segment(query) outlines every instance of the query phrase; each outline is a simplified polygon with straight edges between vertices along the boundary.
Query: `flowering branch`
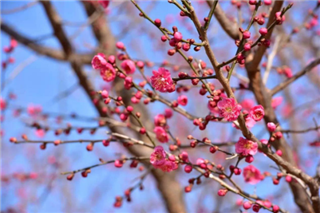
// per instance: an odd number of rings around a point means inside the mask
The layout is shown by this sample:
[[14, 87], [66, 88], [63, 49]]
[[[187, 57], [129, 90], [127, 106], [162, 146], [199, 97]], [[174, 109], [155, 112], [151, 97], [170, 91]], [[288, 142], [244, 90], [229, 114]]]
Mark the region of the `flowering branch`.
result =
[[298, 79], [307, 73], [311, 71], [312, 71], [312, 69], [320, 64], [320, 58], [317, 58], [310, 63], [303, 69], [294, 75], [290, 78], [289, 78], [285, 81], [281, 83], [277, 86], [275, 87], [271, 90], [271, 94], [272, 96], [279, 92], [292, 83], [296, 80]]

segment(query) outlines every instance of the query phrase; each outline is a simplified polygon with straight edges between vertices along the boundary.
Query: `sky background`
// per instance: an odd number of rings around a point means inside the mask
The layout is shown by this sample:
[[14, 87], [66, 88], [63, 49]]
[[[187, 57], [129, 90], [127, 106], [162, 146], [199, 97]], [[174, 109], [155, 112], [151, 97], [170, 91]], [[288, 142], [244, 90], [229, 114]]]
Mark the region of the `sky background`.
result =
[[[121, 209], [113, 208], [114, 198], [136, 183], [136, 178], [143, 173], [137, 170], [117, 169], [112, 165], [95, 168], [85, 179], [78, 175], [70, 182], [59, 172], [70, 171], [98, 163], [98, 158], [111, 160], [117, 157], [119, 152], [126, 152], [120, 145], [113, 144], [106, 148], [98, 143], [93, 152], [86, 152], [86, 144], [74, 144], [55, 147], [49, 146], [43, 151], [39, 149], [39, 145], [29, 144], [14, 145], [7, 141], [13, 136], [18, 137], [24, 133], [31, 139], [39, 139], [35, 134], [35, 130], [25, 126], [25, 122], [31, 123], [34, 119], [24, 113], [18, 118], [14, 118], [12, 109], [16, 107], [27, 107], [31, 105], [42, 105], [43, 111], [66, 115], [73, 113], [87, 117], [96, 117], [97, 113], [80, 86], [67, 98], [55, 101], [55, 97], [78, 82], [69, 64], [38, 55], [19, 44], [11, 55], [15, 60], [15, 64], [10, 64], [6, 70], [2, 70], [2, 78], [6, 81], [15, 75], [21, 63], [32, 60], [34, 61], [22, 69], [13, 80], [9, 82], [1, 92], [1, 97], [7, 98], [10, 92], [16, 94], [17, 98], [9, 103], [7, 110], [3, 112], [4, 120], [2, 126], [3, 134], [1, 148], [1, 177], [14, 174], [36, 172], [39, 176], [33, 180], [19, 181], [13, 179], [8, 183], [2, 182], [1, 199], [1, 211], [13, 207], [20, 207], [29, 212], [165, 212], [160, 196], [152, 177], [148, 176], [144, 184], [144, 191], [134, 191], [132, 197], [133, 203], [125, 203]], [[108, 14], [112, 30], [115, 36], [126, 45], [132, 58], [150, 60], [160, 63], [165, 59], [180, 65], [184, 63], [178, 55], [170, 58], [166, 55], [169, 45], [158, 42], [161, 35], [150, 23], [138, 17], [138, 13], [131, 4], [120, 2], [112, 2]], [[38, 4], [23, 11], [11, 14], [1, 15], [1, 19], [22, 34], [34, 39], [46, 37], [52, 33], [51, 25], [46, 18], [42, 7]], [[215, 197], [218, 187], [217, 183], [210, 181], [194, 187], [193, 193], [184, 195], [189, 212], [211, 212], [218, 204], [230, 209], [239, 197], [230, 195], [228, 200]], [[168, 121], [175, 134], [183, 138], [183, 143], [187, 144], [185, 137], [187, 131], [200, 138], [208, 135], [213, 142], [235, 141], [242, 135], [227, 124], [210, 124], [204, 133], [192, 127], [192, 123], [178, 115]], [[175, 24], [187, 39], [191, 36], [195, 37], [195, 30], [191, 28], [189, 21], [185, 21], [177, 16], [179, 10], [173, 5], [160, 1], [154, 4], [150, 2], [139, 2], [142, 8], [149, 10], [151, 19], [160, 18], [168, 29]], [[267, 178], [256, 187], [244, 183], [242, 175], [234, 179], [249, 192], [255, 192], [262, 197], [287, 193], [286, 199], [278, 199], [275, 203], [295, 212], [288, 186], [283, 179], [278, 186], [273, 186], [271, 178]], [[290, 145], [295, 140], [302, 144], [299, 151], [301, 160], [301, 165], [306, 172], [313, 175], [319, 159], [319, 150], [309, 148], [308, 143], [318, 140], [320, 135], [314, 131], [305, 135], [287, 138]], [[228, 59], [235, 53], [236, 48], [214, 19], [210, 28], [211, 44], [218, 52], [217, 57], [219, 61]], [[302, 78], [289, 88], [294, 104], [292, 109], [306, 102], [320, 98], [317, 85], [310, 83], [308, 78]], [[84, 23], [87, 17], [82, 5], [75, 1], [55, 2], [53, 4], [63, 20], [69, 22]], [[299, 120], [298, 130], [313, 126], [312, 118], [319, 121], [319, 101], [306, 109], [289, 115]], [[96, 45], [91, 29], [87, 27], [72, 41], [78, 52], [91, 52]], [[62, 140], [81, 139], [104, 139], [106, 128], [101, 128], [93, 135], [86, 132], [80, 135], [74, 132], [67, 136], [63, 135], [56, 137], [52, 131], [47, 133], [43, 139], [54, 140], [58, 138]], [[316, 1], [310, 1], [303, 3], [299, 2], [290, 10], [292, 23], [300, 23], [307, 10], [314, 7]], [[190, 100], [186, 109], [198, 116], [208, 112], [203, 96]], [[47, 125], [58, 127], [65, 126], [68, 122], [75, 126], [95, 127], [97, 122], [87, 122], [70, 119], [57, 124], [54, 118], [49, 118]], [[290, 66], [295, 74], [314, 57], [312, 52], [305, 51], [303, 57], [298, 60], [290, 60]], [[254, 165], [262, 171], [269, 171], [276, 174], [276, 170], [270, 169], [271, 161], [261, 154], [258, 154]], [[284, 129], [290, 127], [285, 112], [289, 112], [286, 99], [276, 110]], [[85, 69], [97, 89], [106, 86], [99, 77], [97, 72], [86, 65]], [[1, 11], [5, 11], [25, 5], [28, 1], [1, 1]], [[213, 158], [204, 148], [201, 152], [191, 151], [193, 160], [197, 157], [207, 157], [221, 163], [225, 162], [222, 154]], [[268, 81], [268, 87], [272, 88], [286, 78], [273, 72]], [[55, 38], [47, 38], [40, 41], [42, 45], [59, 49], [60, 45]], [[266, 137], [262, 120], [251, 130], [262, 139]], [[186, 186], [189, 178], [196, 176], [195, 172], [187, 176], [181, 172], [177, 176], [182, 186]], [[165, 107], [160, 104], [151, 104], [151, 115], [164, 112]], [[200, 17], [204, 17], [208, 10], [204, 3], [198, 2], [196, 8]], [[71, 37], [78, 33], [79, 27], [65, 26], [66, 34]], [[314, 31], [303, 33], [313, 39], [314, 46], [319, 45], [319, 37], [310, 36], [320, 29], [318, 25]], [[1, 32], [1, 48], [8, 46], [10, 39], [7, 35]], [[236, 14], [228, 2], [223, 2], [222, 7], [231, 15]], [[252, 94], [236, 92], [238, 100], [253, 98]], [[192, 51], [191, 55], [208, 63], [202, 50], [196, 54]], [[165, 94], [168, 99], [173, 100], [177, 98], [177, 94]], [[134, 20], [136, 24], [123, 33], [123, 28], [130, 25]], [[309, 75], [319, 76], [319, 66]], [[244, 69], [237, 67], [237, 73], [245, 75]], [[293, 26], [283, 26], [284, 30], [289, 33]], [[240, 82], [234, 78], [230, 83], [236, 86]], [[196, 95], [199, 90], [193, 89], [188, 95]], [[5, 60], [8, 56], [1, 52], [1, 61]], [[276, 57], [275, 66], [283, 64]], [[152, 68], [146, 70], [147, 76], [151, 76]], [[287, 58], [295, 56], [285, 52]], [[298, 38], [293, 38], [293, 42], [300, 42]], [[240, 167], [245, 167], [247, 163], [241, 163]], [[280, 92], [277, 97], [285, 95]], [[123, 167], [129, 167], [128, 163]]]

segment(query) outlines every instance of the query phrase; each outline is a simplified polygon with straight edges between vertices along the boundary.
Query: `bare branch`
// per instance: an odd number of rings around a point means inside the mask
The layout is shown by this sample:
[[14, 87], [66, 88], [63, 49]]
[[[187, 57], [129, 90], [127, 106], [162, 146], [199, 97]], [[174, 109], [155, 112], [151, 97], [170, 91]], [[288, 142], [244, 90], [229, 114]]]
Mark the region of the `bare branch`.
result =
[[315, 67], [320, 64], [320, 58], [317, 58], [309, 64], [303, 69], [290, 78], [289, 78], [285, 81], [280, 84], [271, 90], [271, 94], [272, 96], [279, 92], [289, 85], [290, 84], [312, 70]]
[[93, 56], [93, 54], [73, 54], [68, 57], [62, 51], [55, 49], [36, 44], [36, 42], [31, 39], [20, 34], [4, 22], [0, 21], [1, 23], [1, 30], [18, 41], [20, 43], [31, 49], [41, 55], [43, 55], [59, 60], [67, 61], [69, 57], [70, 58], [74, 58], [73, 57], [85, 64], [90, 64]]
[[[214, 15], [223, 29], [232, 39], [236, 40], [240, 38], [237, 23], [232, 23], [226, 15], [219, 4], [218, 3], [214, 11]], [[214, 3], [214, 1], [207, 0], [207, 3], [210, 8], [212, 8]]]

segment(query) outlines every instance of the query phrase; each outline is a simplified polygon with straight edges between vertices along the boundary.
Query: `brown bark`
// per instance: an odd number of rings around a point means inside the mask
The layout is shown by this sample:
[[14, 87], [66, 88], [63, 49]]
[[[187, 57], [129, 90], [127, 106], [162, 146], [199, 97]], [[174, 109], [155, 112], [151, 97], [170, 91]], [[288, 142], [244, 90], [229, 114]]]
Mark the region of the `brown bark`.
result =
[[[275, 113], [271, 105], [272, 99], [272, 95], [263, 83], [259, 66], [266, 49], [265, 45], [261, 45], [255, 53], [252, 59], [246, 62], [246, 67], [252, 90], [258, 103], [264, 107], [265, 111], [265, 115], [264, 119], [266, 125], [268, 122], [279, 123]], [[298, 182], [293, 181], [289, 184], [293, 194], [295, 202], [299, 207], [302, 212], [319, 212], [319, 203], [315, 202], [311, 203], [310, 199], [305, 190]], [[271, 144], [277, 150], [282, 150], [282, 158], [289, 163], [296, 167], [296, 163], [293, 157], [293, 153], [291, 148], [283, 137], [279, 140], [277, 140]], [[283, 1], [278, 1], [274, 3], [273, 8], [269, 15], [270, 18], [267, 25], [269, 27], [274, 20], [275, 13], [282, 10], [281, 9]], [[314, 197], [317, 192], [316, 186], [310, 188], [311, 191], [314, 190], [312, 194]], [[265, 38], [270, 39], [273, 31], [269, 31]]]

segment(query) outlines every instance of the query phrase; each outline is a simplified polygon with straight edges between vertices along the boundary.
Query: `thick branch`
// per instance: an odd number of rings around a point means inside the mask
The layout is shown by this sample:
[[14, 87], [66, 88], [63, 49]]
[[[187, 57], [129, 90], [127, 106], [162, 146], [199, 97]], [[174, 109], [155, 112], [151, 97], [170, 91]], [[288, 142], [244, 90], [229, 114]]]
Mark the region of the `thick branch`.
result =
[[70, 55], [73, 50], [71, 43], [67, 37], [62, 26], [62, 22], [60, 17], [57, 13], [55, 9], [52, 5], [50, 1], [41, 1], [42, 4], [44, 8], [48, 18], [53, 28], [54, 32], [54, 34], [58, 39], [64, 51], [67, 55]]
[[[297, 182], [291, 182], [290, 185], [295, 198], [295, 202], [299, 205], [300, 209], [305, 212], [319, 212], [319, 204], [318, 185], [312, 178], [295, 167], [295, 163], [290, 148], [283, 138], [279, 141], [273, 142], [276, 149], [281, 149], [284, 153], [282, 157], [280, 157], [272, 152], [267, 147], [262, 145], [260, 141], [249, 131], [245, 124], [244, 118], [241, 113], [238, 119], [240, 129], [245, 137], [258, 143], [260, 149], [271, 159], [289, 173], [303, 180], [309, 187], [312, 197], [312, 206], [308, 196], [304, 188]], [[270, 122], [278, 123], [271, 105], [271, 97], [264, 86], [261, 77], [259, 70], [257, 68], [261, 59], [255, 61], [252, 73], [247, 63], [247, 69], [251, 84], [255, 89], [254, 93], [259, 103], [265, 107], [266, 111], [266, 118], [268, 113], [271, 121], [267, 121], [268, 117], [265, 121]], [[207, 34], [204, 32], [192, 6], [187, 1], [183, 1], [184, 4], [188, 9], [191, 18], [200, 35], [203, 40], [206, 53], [212, 65], [215, 69], [217, 78], [223, 86], [227, 94], [231, 98], [235, 98], [228, 81], [226, 79], [222, 74], [220, 69], [217, 67], [218, 63], [210, 46], [207, 41]], [[274, 16], [275, 12], [280, 11], [282, 3], [276, 2], [270, 16]], [[269, 20], [268, 27], [274, 22]], [[270, 31], [269, 38], [270, 38], [272, 30]]]
[[[1, 21], [1, 29], [2, 31], [16, 40], [20, 43], [31, 49], [37, 53], [41, 55], [44, 55], [58, 60], [67, 61], [68, 59], [64, 52], [59, 50], [43, 46], [36, 43], [36, 42], [29, 38], [24, 36], [16, 31], [8, 25], [5, 23]], [[84, 64], [90, 64], [93, 56], [93, 54], [74, 54], [74, 53], [69, 57], [74, 57], [78, 59]]]
[[[176, 180], [174, 172], [169, 173], [165, 173], [158, 169], [156, 169], [151, 171], [153, 175], [157, 182], [158, 188], [164, 200], [168, 212], [186, 212], [184, 201], [182, 195], [182, 190], [180, 185], [178, 181]], [[92, 29], [96, 38], [99, 42], [100, 47], [103, 47], [104, 51], [106, 55], [115, 54], [115, 39], [104, 17], [101, 17], [92, 23]], [[119, 81], [115, 81], [113, 87], [118, 94], [122, 96], [125, 103], [130, 103], [131, 95], [130, 91], [124, 90], [123, 87], [123, 82]], [[131, 153], [137, 156], [147, 156], [151, 153], [149, 149], [138, 148], [133, 146], [128, 148]], [[140, 112], [144, 112], [143, 117], [143, 123], [147, 126], [152, 124], [147, 112], [143, 105], [139, 105], [134, 108]], [[88, 16], [91, 16], [98, 8], [88, 2], [82, 1], [84, 7]], [[142, 134], [137, 134], [137, 137], [142, 140], [144, 140], [141, 135]], [[111, 130], [114, 132], [119, 132], [116, 130]]]

